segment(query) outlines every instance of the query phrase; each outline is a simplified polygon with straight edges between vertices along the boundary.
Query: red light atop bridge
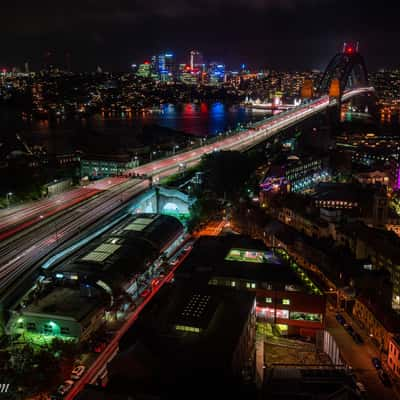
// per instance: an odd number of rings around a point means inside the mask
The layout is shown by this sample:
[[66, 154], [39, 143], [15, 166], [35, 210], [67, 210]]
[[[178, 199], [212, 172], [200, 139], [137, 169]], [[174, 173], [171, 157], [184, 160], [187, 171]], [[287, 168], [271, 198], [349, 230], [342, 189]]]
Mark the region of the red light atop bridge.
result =
[[358, 42], [356, 43], [344, 43], [343, 49], [343, 53], [350, 55], [358, 52], [358, 48], [359, 46]]

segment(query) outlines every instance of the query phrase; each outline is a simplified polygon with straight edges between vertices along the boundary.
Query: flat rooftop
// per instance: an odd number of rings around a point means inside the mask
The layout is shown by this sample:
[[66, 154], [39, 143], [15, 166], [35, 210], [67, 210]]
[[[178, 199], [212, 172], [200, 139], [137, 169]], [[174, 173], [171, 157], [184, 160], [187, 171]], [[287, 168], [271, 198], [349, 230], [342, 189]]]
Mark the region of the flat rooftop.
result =
[[254, 313], [255, 297], [253, 293], [227, 288], [208, 286], [187, 285], [176, 282], [163, 287], [145, 308], [134, 325], [120, 341], [120, 352], [110, 364], [109, 371], [110, 382], [109, 389], [116, 393], [123, 391], [132, 395], [137, 393], [156, 394], [171, 390], [178, 390], [180, 386], [193, 382], [197, 384], [204, 382], [212, 386], [209, 380], [221, 379], [232, 371], [233, 354], [250, 316]]
[[207, 283], [213, 278], [223, 278], [247, 280], [271, 285], [275, 290], [283, 290], [286, 285], [296, 288], [300, 291], [308, 292], [309, 290], [300, 277], [291, 266], [287, 262], [277, 255], [260, 240], [255, 240], [245, 236], [232, 235], [214, 237], [208, 236], [202, 236], [196, 241], [193, 249], [189, 255], [182, 264], [175, 274], [177, 279], [193, 279]]
[[291, 400], [320, 399], [341, 399], [343, 398], [356, 400], [360, 398], [356, 393], [353, 377], [343, 369], [323, 368], [310, 368], [306, 366], [302, 368], [286, 366], [280, 366], [265, 370], [265, 374], [262, 399]]
[[99, 304], [101, 301], [97, 295], [91, 298], [86, 296], [82, 296], [79, 289], [64, 287], [56, 287], [54, 290], [37, 301], [32, 303], [23, 310], [24, 315], [25, 314], [51, 315], [65, 318], [69, 318], [78, 321], [82, 320], [95, 310], [99, 308]]

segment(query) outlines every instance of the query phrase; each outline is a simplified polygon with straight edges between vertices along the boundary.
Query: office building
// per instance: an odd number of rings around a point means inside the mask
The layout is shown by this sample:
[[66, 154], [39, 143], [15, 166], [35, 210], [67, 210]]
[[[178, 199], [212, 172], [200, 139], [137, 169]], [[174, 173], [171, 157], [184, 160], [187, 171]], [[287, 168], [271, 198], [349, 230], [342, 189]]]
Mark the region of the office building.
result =
[[143, 62], [145, 63], [140, 64], [136, 73], [137, 76], [144, 78], [150, 78], [152, 75], [152, 66], [150, 62], [148, 61]]
[[388, 361], [387, 364], [394, 374], [396, 376], [400, 378], [400, 336], [394, 336], [390, 338], [389, 343]]
[[212, 84], [219, 84], [224, 82], [225, 78], [225, 65], [221, 63], [215, 62], [211, 62], [208, 69], [209, 83]]
[[191, 52], [190, 50], [189, 61], [189, 65], [192, 70], [193, 70], [196, 68], [200, 69], [204, 66], [203, 54], [196, 50], [192, 50]]
[[92, 154], [86, 154], [80, 158], [80, 173], [81, 177], [87, 177], [90, 179], [99, 179], [105, 177], [122, 175], [125, 171], [133, 168], [137, 166], [137, 160], [128, 154], [116, 154], [112, 155]]
[[176, 273], [176, 279], [185, 282], [196, 281], [208, 285], [219, 287], [230, 287], [242, 291], [248, 291], [255, 293], [257, 301], [257, 318], [262, 322], [273, 324], [285, 335], [293, 335], [314, 336], [316, 331], [323, 327], [325, 311], [325, 297], [302, 270], [280, 250], [273, 251], [269, 249], [260, 241], [241, 236], [232, 236], [210, 237], [204, 236], [199, 238], [190, 254]]
[[120, 351], [108, 366], [108, 384], [102, 393], [88, 388], [79, 398], [101, 399], [107, 392], [107, 398], [134, 398], [143, 399], [147, 398], [166, 399], [191, 397], [197, 399], [210, 397], [210, 393], [223, 395], [228, 397], [240, 393], [253, 378], [255, 357], [255, 297], [253, 293], [243, 292], [230, 288], [222, 288], [174, 283], [163, 287], [145, 308], [134, 325], [121, 339], [119, 347]]
[[153, 56], [151, 64], [152, 71], [157, 77], [159, 79], [164, 82], [173, 81], [176, 72], [175, 69], [175, 59], [173, 53], [169, 52], [165, 52], [167, 53], [162, 53], [158, 55]]

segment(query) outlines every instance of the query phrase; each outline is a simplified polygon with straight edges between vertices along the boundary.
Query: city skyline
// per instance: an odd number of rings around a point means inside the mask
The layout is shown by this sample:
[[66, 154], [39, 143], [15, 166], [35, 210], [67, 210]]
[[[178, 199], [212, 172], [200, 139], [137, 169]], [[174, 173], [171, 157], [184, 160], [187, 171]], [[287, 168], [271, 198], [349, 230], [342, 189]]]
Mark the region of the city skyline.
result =
[[[279, 28], [270, 35], [271, 52], [253, 46], [266, 41], [259, 28], [241, 34], [229, 20], [231, 9], [225, 0], [216, 0], [215, 11], [201, 8], [212, 3], [200, 0], [196, 7], [174, 0], [169, 4], [148, 0], [157, 12], [136, 4], [136, 13], [152, 19], [134, 53], [117, 40], [111, 50], [104, 41], [102, 57], [95, 52], [79, 55], [71, 48], [61, 51], [62, 44], [73, 42], [73, 31], [84, 36], [78, 25], [65, 26], [70, 10], [65, 10], [66, 21], [54, 21], [66, 41], [57, 42], [56, 50], [32, 48], [44, 68], [39, 71], [32, 58], [5, 70], [0, 66], [0, 208], [1, 368], [3, 375], [0, 391], [10, 398], [48, 398], [60, 400], [208, 398], [222, 392], [221, 398], [262, 398], [396, 399], [400, 397], [400, 68], [372, 72], [380, 53], [370, 56], [372, 39], [355, 31], [339, 43], [328, 30], [310, 47], [306, 34], [324, 22], [313, 14], [316, 24], [307, 25], [306, 12], [329, 9], [340, 1], [294, 0], [282, 2], [248, 0], [247, 15], [236, 1], [235, 13], [243, 12], [243, 25], [255, 10], [297, 16], [296, 25], [285, 17], [287, 48], [279, 41]], [[197, 33], [196, 17], [210, 29], [202, 39], [182, 32], [182, 25], [168, 27], [155, 21], [184, 17]], [[225, 10], [225, 33], [220, 39], [212, 23], [206, 25], [205, 18]], [[111, 11], [90, 0], [90, 19], [108, 13], [101, 23], [115, 19]], [[265, 61], [266, 55], [288, 61], [286, 69]], [[36, 41], [35, 25], [20, 30]], [[256, 70], [262, 55], [268, 68]], [[41, 25], [42, 38], [49, 34], [49, 25]], [[110, 42], [123, 31], [118, 31], [110, 30]], [[298, 24], [307, 27], [294, 39]], [[130, 72], [110, 72], [119, 65]], [[91, 72], [81, 72], [89, 59]], [[158, 43], [147, 40], [156, 34], [160, 35]], [[396, 56], [387, 42], [382, 48]], [[88, 43], [76, 45], [82, 54]], [[126, 15], [121, 1], [118, 15]], [[386, 66], [393, 59], [385, 55]]]
[[98, 64], [106, 70], [127, 70], [131, 64], [146, 58], [148, 54], [156, 54], [165, 49], [174, 49], [178, 59], [184, 58], [191, 49], [199, 49], [210, 60], [222, 58], [224, 63], [234, 66], [244, 63], [253, 68], [264, 67], [283, 69], [322, 69], [330, 55], [340, 49], [340, 44], [345, 40], [361, 41], [361, 51], [368, 60], [369, 69], [374, 70], [385, 67], [396, 67], [400, 62], [400, 56], [392, 50], [400, 37], [400, 33], [396, 31], [396, 4], [392, 1], [386, 2], [385, 7], [379, 7], [371, 1], [356, 1], [348, 3], [338, 0], [319, 2], [308, 0], [294, 0], [261, 2], [257, 0], [247, 2], [239, 1], [233, 5], [223, 0], [212, 2], [206, 0], [194, 3], [175, 0], [166, 5], [155, 0], [134, 5], [121, 3], [111, 5], [103, 1], [83, 4], [73, 1], [64, 6], [43, 3], [33, 5], [23, 0], [16, 11], [14, 6], [4, 5], [2, 25], [4, 47], [0, 61], [1, 66], [23, 66], [27, 60], [34, 69], [42, 64], [46, 53], [50, 51], [57, 63], [65, 62], [66, 54], [70, 54], [69, 61], [73, 70], [94, 70]]

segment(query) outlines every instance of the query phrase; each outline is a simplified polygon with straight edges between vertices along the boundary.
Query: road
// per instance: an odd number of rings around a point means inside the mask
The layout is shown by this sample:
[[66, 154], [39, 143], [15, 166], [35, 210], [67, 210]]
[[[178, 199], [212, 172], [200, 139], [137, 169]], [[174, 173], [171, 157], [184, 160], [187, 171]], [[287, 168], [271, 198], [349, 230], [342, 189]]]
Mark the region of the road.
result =
[[[151, 176], [157, 179], [171, 170], [177, 171], [180, 165], [183, 167], [198, 163], [203, 155], [222, 150], [234, 150], [243, 151], [277, 134], [281, 131], [290, 127], [322, 111], [335, 104], [336, 100], [331, 100], [328, 96], [324, 96], [316, 100], [281, 113], [265, 120], [260, 124], [255, 124], [254, 127], [242, 132], [222, 139], [214, 143], [205, 145], [201, 147], [189, 150], [164, 159], [155, 161], [133, 169], [126, 172], [127, 176], [137, 174]], [[354, 96], [365, 93], [369, 93], [374, 88], [368, 87], [347, 91], [343, 96], [344, 101]]]
[[118, 331], [114, 337], [108, 345], [87, 370], [84, 376], [76, 383], [68, 394], [63, 398], [66, 400], [73, 400], [76, 395], [83, 389], [86, 384], [95, 383], [97, 378], [108, 362], [110, 362], [118, 350], [119, 342], [123, 336], [132, 326], [137, 319], [140, 313], [148, 303], [155, 295], [164, 284], [171, 281], [176, 270], [190, 253], [190, 251], [182, 253], [178, 263], [174, 265], [157, 286], [153, 288], [149, 294], [139, 306], [133, 310], [131, 314], [123, 325]]
[[196, 231], [193, 235], [196, 237], [205, 236], [218, 236], [220, 235], [222, 230], [225, 226], [226, 225], [226, 221], [222, 220], [223, 221], [212, 221], [207, 224], [207, 225], [197, 232]]
[[[188, 167], [197, 164], [203, 155], [220, 150], [245, 150], [275, 135], [281, 131], [330, 107], [336, 101], [331, 101], [327, 95], [316, 100], [281, 113], [266, 120], [245, 131], [222, 139], [214, 143], [205, 145], [198, 148], [187, 150], [179, 154], [149, 163], [126, 172], [125, 177], [105, 178], [83, 188], [79, 188], [44, 200], [0, 211], [0, 242], [25, 229], [40, 222], [44, 218], [54, 215], [92, 197], [100, 192], [111, 188], [126, 181], [127, 176], [140, 175], [152, 176], [156, 183], [159, 178], [178, 172], [182, 168]], [[370, 92], [373, 88], [361, 88], [347, 91], [343, 96], [344, 100], [363, 93]]]
[[20, 276], [26, 271], [35, 263], [51, 251], [59, 244], [66, 241], [92, 224], [97, 220], [120, 206], [122, 203], [135, 196], [149, 187], [149, 182], [136, 179], [132, 179], [118, 185], [116, 185], [98, 195], [91, 201], [76, 207], [70, 211], [63, 213], [60, 217], [53, 221], [41, 225], [36, 229], [28, 234], [13, 238], [10, 240], [1, 242], [0, 247], [0, 289], [3, 289]]
[[335, 317], [335, 313], [331, 311], [327, 311], [326, 318], [326, 328], [331, 333], [340, 349], [343, 360], [352, 367], [358, 381], [361, 381], [367, 389], [367, 398], [371, 400], [384, 400], [389, 399], [394, 400], [399, 398], [397, 393], [391, 388], [385, 387], [379, 378], [376, 370], [371, 361], [372, 357], [379, 357], [379, 351], [373, 345], [366, 336], [348, 316], [345, 316], [347, 322], [351, 324], [354, 330], [360, 334], [364, 340], [364, 344], [356, 344], [352, 338], [344, 328], [337, 321]]
[[103, 191], [111, 188], [126, 181], [126, 177], [114, 177], [95, 182], [86, 186], [70, 190], [47, 199], [42, 200], [0, 210], [0, 242], [33, 225], [41, 222], [43, 218], [47, 218], [56, 214], [86, 200]]
[[[207, 144], [196, 149], [192, 149], [176, 155], [149, 163], [126, 172], [125, 178], [107, 178], [85, 188], [81, 188], [41, 202], [4, 211], [0, 214], [3, 232], [18, 229], [9, 239], [3, 238], [0, 243], [0, 289], [4, 289], [6, 285], [16, 278], [44, 255], [49, 252], [60, 242], [71, 237], [85, 227], [117, 206], [122, 192], [129, 191], [128, 195], [133, 195], [141, 191], [141, 183], [126, 179], [130, 175], [142, 175], [151, 176], [156, 183], [161, 177], [176, 173], [183, 167], [187, 167], [197, 164], [203, 155], [220, 150], [244, 150], [257, 144], [285, 129], [326, 109], [334, 103], [326, 95], [321, 98], [282, 113], [268, 119], [248, 130], [220, 140], [212, 144]], [[371, 88], [362, 88], [349, 91], [342, 97], [346, 99], [355, 95], [371, 91]], [[61, 210], [71, 210], [64, 213], [52, 222], [45, 224], [46, 218], [58, 215]], [[84, 200], [85, 196], [92, 197], [96, 194], [94, 198], [86, 204], [70, 208]], [[25, 235], [18, 237], [27, 228], [26, 223], [30, 226], [38, 227]]]

